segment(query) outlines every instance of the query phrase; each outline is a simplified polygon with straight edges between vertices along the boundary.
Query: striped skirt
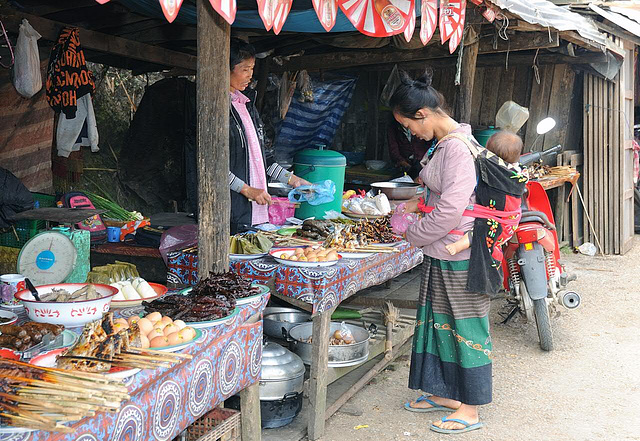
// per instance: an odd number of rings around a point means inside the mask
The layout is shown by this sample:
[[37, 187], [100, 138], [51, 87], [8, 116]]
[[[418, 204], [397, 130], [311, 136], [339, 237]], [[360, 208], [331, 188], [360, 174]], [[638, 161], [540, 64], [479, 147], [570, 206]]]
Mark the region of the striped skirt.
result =
[[425, 256], [424, 271], [421, 284], [410, 368], [409, 385], [411, 389], [420, 390], [434, 395], [459, 401], [471, 405], [480, 405], [490, 403], [492, 399], [492, 344], [489, 332], [489, 321], [488, 316], [490, 305], [490, 296], [466, 291], [467, 278], [469, 261], [444, 261]]

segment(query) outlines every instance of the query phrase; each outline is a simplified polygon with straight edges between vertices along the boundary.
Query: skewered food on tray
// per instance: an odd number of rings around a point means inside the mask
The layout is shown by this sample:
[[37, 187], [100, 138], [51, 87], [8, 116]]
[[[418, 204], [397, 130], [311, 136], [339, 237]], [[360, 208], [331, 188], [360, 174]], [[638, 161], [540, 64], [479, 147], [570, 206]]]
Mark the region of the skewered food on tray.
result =
[[354, 249], [364, 247], [371, 244], [383, 244], [394, 243], [400, 239], [392, 233], [389, 216], [375, 220], [364, 220], [351, 225], [336, 225], [334, 232], [324, 242], [324, 247], [332, 247], [340, 249]]
[[0, 325], [0, 347], [3, 347], [19, 351], [24, 351], [29, 349], [42, 341], [44, 335], [49, 333], [56, 336], [64, 331], [64, 326], [42, 323], [28, 322], [21, 325]]
[[63, 288], [52, 288], [50, 293], [40, 294], [41, 301], [46, 302], [73, 302], [91, 300], [95, 300], [103, 297], [98, 292], [93, 284], [88, 284], [84, 286], [70, 293], [70, 292]]

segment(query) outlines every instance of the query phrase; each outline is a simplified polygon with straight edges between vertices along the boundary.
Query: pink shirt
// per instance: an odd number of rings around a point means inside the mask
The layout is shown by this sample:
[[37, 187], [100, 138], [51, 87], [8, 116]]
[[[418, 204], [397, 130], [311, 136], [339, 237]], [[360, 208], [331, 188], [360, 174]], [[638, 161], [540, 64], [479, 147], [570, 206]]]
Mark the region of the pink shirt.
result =
[[[462, 236], [448, 233], [452, 230], [458, 230], [462, 232], [467, 232], [473, 230], [474, 218], [461, 215], [467, 207], [475, 203], [476, 172], [474, 159], [469, 149], [462, 141], [452, 138], [444, 141], [440, 144], [430, 160], [422, 160], [427, 161], [420, 173], [421, 178], [425, 186], [429, 188], [430, 194], [426, 205], [435, 207], [433, 211], [427, 214], [418, 222], [410, 226], [406, 232], [406, 238], [412, 245], [422, 248], [425, 255], [438, 259], [455, 261], [470, 259], [470, 248], [452, 256], [445, 250], [445, 245], [451, 244]], [[451, 133], [471, 134], [471, 128], [467, 123], [462, 125]]]
[[[244, 128], [244, 132], [248, 145], [249, 167], [249, 186], [261, 189], [267, 191], [267, 186], [266, 173], [260, 143], [253, 122], [245, 104], [251, 100], [239, 91], [236, 91], [231, 94], [231, 103], [239, 115]], [[268, 210], [268, 205], [260, 205], [252, 201], [252, 225], [262, 224], [269, 221]]]

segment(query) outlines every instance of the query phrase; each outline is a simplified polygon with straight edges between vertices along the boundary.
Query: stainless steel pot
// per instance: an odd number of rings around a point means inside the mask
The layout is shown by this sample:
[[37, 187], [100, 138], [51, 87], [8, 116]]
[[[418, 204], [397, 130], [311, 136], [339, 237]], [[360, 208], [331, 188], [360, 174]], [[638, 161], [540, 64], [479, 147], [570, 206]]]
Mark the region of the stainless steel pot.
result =
[[[368, 331], [355, 325], [345, 324], [350, 330], [356, 342], [355, 344], [337, 346], [329, 345], [328, 356], [328, 367], [341, 367], [357, 365], [367, 361], [369, 354], [369, 343], [370, 335]], [[299, 356], [305, 364], [311, 365], [312, 355], [312, 343], [306, 342], [312, 334], [313, 323], [307, 323], [298, 325], [291, 329], [289, 333], [291, 338], [290, 345], [291, 350]], [[341, 324], [336, 322], [332, 322], [330, 328], [330, 333], [325, 336], [313, 336], [313, 338], [325, 338], [328, 340], [333, 333], [340, 328]]]
[[303, 390], [305, 367], [300, 357], [278, 344], [271, 342], [267, 342], [263, 347], [263, 351], [261, 377], [259, 384], [260, 396], [260, 400], [279, 400], [291, 394], [301, 393]]
[[311, 319], [311, 314], [291, 308], [286, 308], [286, 310], [267, 314], [265, 313], [263, 320], [264, 332], [266, 335], [274, 338], [289, 340], [289, 333], [290, 329], [302, 323], [309, 322]]
[[416, 196], [418, 188], [421, 187], [416, 183], [394, 182], [376, 182], [371, 184], [372, 189], [381, 191], [383, 193], [390, 199], [395, 200], [405, 200], [410, 199]]

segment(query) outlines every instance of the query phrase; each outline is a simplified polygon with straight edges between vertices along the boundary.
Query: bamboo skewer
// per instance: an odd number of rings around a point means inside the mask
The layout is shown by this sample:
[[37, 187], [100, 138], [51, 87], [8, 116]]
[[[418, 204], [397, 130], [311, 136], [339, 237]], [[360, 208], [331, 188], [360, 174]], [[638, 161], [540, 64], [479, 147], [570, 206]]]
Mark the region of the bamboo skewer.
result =
[[190, 360], [194, 357], [190, 354], [176, 353], [170, 353], [162, 351], [150, 349], [145, 349], [141, 348], [131, 347], [129, 352], [140, 353], [145, 353], [161, 355], [167, 357], [172, 357], [186, 359]]

